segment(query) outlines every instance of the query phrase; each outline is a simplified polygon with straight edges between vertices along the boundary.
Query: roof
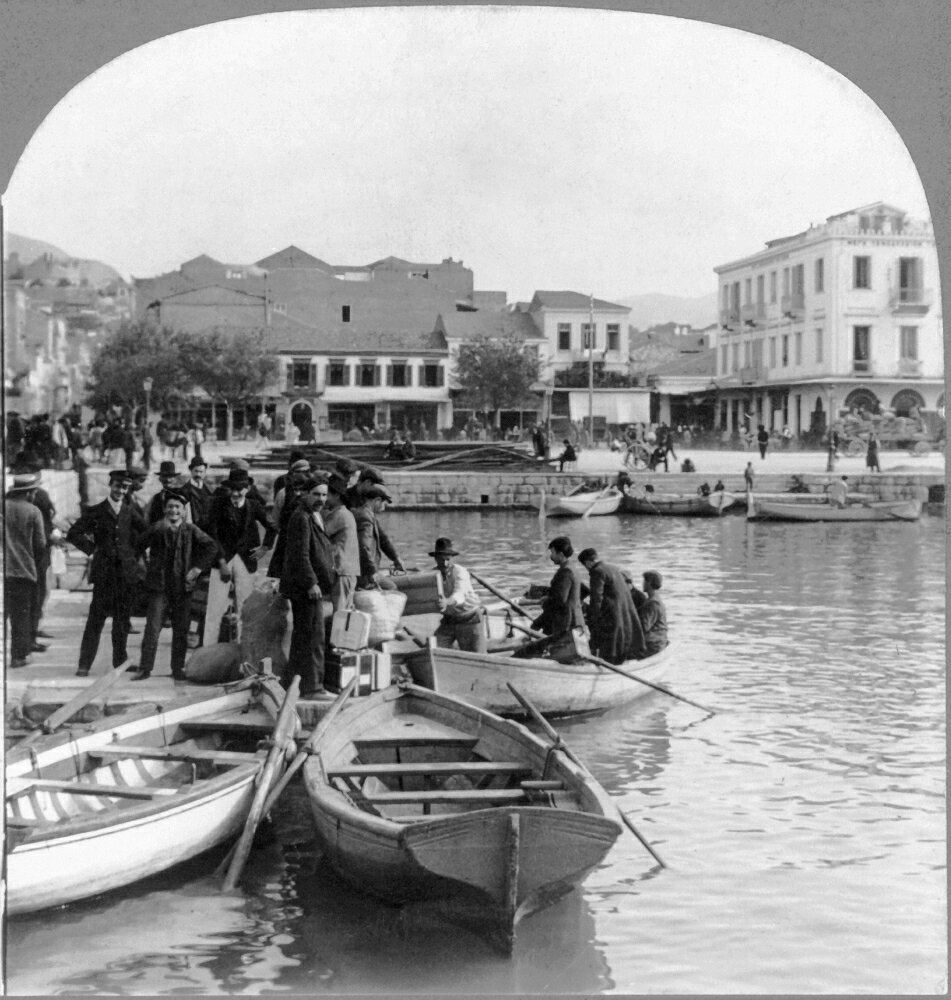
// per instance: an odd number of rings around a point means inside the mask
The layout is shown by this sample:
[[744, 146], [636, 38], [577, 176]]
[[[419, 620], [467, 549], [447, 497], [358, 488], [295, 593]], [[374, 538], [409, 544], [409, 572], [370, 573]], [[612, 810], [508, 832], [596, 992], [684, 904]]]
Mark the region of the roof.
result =
[[851, 215], [879, 213], [888, 214], [896, 214], [904, 217], [908, 212], [900, 208], [889, 205], [883, 202], [876, 202], [868, 205], [852, 209], [827, 217], [827, 222], [835, 221]]
[[531, 304], [531, 308], [568, 309], [590, 309], [593, 301], [593, 307], [600, 311], [610, 310], [622, 312], [627, 314], [631, 311], [629, 307], [599, 299], [583, 293], [565, 290], [555, 291], [544, 290], [535, 292]]
[[333, 266], [322, 260], [304, 251], [295, 245], [291, 245], [281, 250], [276, 252], [256, 262], [257, 267], [267, 270], [290, 268], [310, 268], [330, 272], [334, 270]]
[[514, 336], [526, 341], [544, 341], [545, 337], [527, 313], [501, 312], [491, 310], [487, 311], [458, 312], [440, 314], [440, 321], [448, 339], [470, 340], [479, 337], [497, 338], [507, 336]]
[[437, 330], [415, 332], [395, 331], [359, 331], [346, 326], [339, 329], [320, 329], [289, 317], [278, 314], [272, 314], [270, 327], [268, 331], [268, 345], [272, 350], [283, 353], [302, 352], [341, 355], [366, 354], [408, 354], [431, 353], [448, 354], [445, 337]]
[[681, 355], [677, 358], [647, 369], [647, 374], [651, 375], [674, 376], [708, 376], [712, 378], [716, 372], [716, 350], [712, 348], [701, 353]]

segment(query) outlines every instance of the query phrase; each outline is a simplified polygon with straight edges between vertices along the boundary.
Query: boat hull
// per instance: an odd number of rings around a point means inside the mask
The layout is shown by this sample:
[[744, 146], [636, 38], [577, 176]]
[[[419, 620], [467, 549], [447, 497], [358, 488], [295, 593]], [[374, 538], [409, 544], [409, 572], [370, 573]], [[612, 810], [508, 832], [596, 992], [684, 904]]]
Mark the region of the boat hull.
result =
[[653, 494], [644, 497], [625, 495], [621, 504], [620, 512], [645, 515], [688, 516], [717, 516], [734, 505], [736, 501], [734, 494], [718, 491], [707, 496], [670, 494]]
[[[501, 715], [523, 715], [524, 711], [507, 686], [511, 682], [546, 716], [563, 716], [607, 710], [652, 694], [651, 688], [593, 663], [562, 664], [547, 658], [522, 659], [496, 654], [473, 653], [451, 648], [431, 647], [416, 654], [406, 663], [416, 683]], [[673, 659], [673, 646], [647, 659], [628, 661], [618, 666], [655, 683], [662, 679]]]
[[755, 498], [748, 503], [747, 514], [748, 519], [825, 522], [913, 521], [919, 519], [921, 512], [921, 502], [916, 500], [902, 501], [874, 501], [867, 504], [855, 503], [842, 508], [828, 503], [804, 502], [772, 502]]
[[546, 512], [548, 516], [554, 517], [589, 516], [600, 516], [618, 513], [624, 495], [619, 490], [614, 490], [606, 496], [602, 495], [604, 491], [596, 491], [552, 498], [548, 502]]
[[[418, 761], [423, 771], [447, 760], [437, 734], [470, 734], [474, 739], [459, 754], [460, 760], [519, 760], [535, 775], [544, 770], [548, 746], [521, 727], [451, 698], [412, 686], [378, 693], [344, 710], [335, 722], [336, 730], [317, 740], [315, 756], [304, 765], [304, 781], [311, 804], [317, 837], [329, 862], [347, 881], [366, 893], [394, 904], [439, 899], [441, 915], [479, 932], [502, 950], [511, 950], [516, 926], [522, 918], [552, 903], [576, 886], [599, 864], [620, 833], [611, 802], [589, 774], [557, 754], [552, 755], [547, 774], [566, 789], [550, 795], [573, 797], [570, 809], [528, 803], [455, 811], [454, 805], [438, 815], [376, 815], [357, 807], [351, 794], [345, 794], [332, 784], [335, 769], [358, 756], [362, 761], [374, 751], [360, 750], [362, 736], [369, 737], [368, 746], [392, 733], [405, 732], [409, 742], [402, 746], [394, 737], [393, 759]], [[413, 702], [388, 715], [381, 705], [408, 696]], [[425, 747], [418, 736], [429, 726], [437, 728], [436, 742]], [[399, 778], [400, 785], [421, 778]]]

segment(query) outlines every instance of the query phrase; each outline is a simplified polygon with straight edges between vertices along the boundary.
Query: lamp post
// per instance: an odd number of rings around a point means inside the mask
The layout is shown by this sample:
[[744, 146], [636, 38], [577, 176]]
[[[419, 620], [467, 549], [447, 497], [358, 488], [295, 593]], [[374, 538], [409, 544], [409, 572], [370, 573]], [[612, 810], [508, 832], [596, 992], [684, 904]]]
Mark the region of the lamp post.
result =
[[150, 377], [146, 377], [143, 381], [142, 385], [145, 392], [145, 408], [144, 421], [146, 425], [148, 424], [150, 409], [150, 396], [153, 385], [153, 379]]

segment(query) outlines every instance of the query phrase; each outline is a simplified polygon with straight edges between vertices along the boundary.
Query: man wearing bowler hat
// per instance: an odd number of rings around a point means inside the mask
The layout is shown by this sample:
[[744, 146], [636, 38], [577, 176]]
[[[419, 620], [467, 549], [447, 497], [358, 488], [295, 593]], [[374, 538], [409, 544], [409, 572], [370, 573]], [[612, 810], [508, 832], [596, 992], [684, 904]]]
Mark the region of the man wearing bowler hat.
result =
[[114, 668], [127, 660], [127, 638], [131, 628], [130, 620], [137, 573], [138, 558], [134, 548], [134, 541], [147, 527], [137, 505], [125, 502], [132, 483], [132, 477], [127, 471], [118, 469], [109, 472], [109, 494], [103, 501], [90, 507], [68, 530], [66, 540], [92, 558], [90, 577], [93, 589], [88, 615], [80, 646], [77, 676], [87, 676], [96, 656], [103, 627], [107, 618], [112, 618], [112, 660]]
[[149, 525], [162, 521], [165, 516], [165, 507], [167, 496], [171, 493], [175, 493], [184, 503], [184, 520], [190, 523], [194, 521], [187, 495], [181, 492], [179, 485], [179, 477], [174, 461], [161, 461], [158, 474], [162, 489], [153, 496], [147, 508], [146, 519]]
[[186, 496], [191, 510], [193, 523], [207, 532], [210, 518], [213, 494], [205, 480], [207, 465], [205, 459], [198, 454], [189, 461], [190, 479], [180, 490]]
[[453, 560], [458, 554], [449, 538], [441, 537], [436, 540], [434, 550], [428, 554], [435, 559], [442, 580], [444, 596], [439, 599], [439, 606], [443, 616], [435, 634], [437, 646], [447, 648], [456, 643], [463, 651], [486, 652], [486, 637], [480, 600], [474, 591], [469, 572]]

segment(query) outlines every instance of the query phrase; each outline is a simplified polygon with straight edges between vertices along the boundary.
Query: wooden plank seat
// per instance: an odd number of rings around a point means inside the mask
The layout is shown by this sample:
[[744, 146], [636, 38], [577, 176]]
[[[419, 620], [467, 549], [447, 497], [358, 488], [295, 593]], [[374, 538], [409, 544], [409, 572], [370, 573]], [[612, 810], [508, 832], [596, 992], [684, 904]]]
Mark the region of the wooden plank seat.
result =
[[179, 788], [152, 786], [119, 786], [86, 782], [26, 778], [22, 787], [7, 788], [7, 798], [37, 791], [55, 791], [83, 795], [89, 795], [146, 800], [157, 796], [176, 795]]
[[335, 768], [328, 772], [328, 778], [430, 776], [465, 775], [470, 776], [501, 775], [528, 775], [532, 773], [531, 766], [520, 762], [492, 761], [450, 762], [434, 761], [432, 762], [357, 764]]
[[444, 735], [432, 733], [425, 735], [414, 736], [406, 735], [397, 735], [367, 738], [354, 741], [354, 745], [358, 750], [396, 748], [417, 748], [421, 747], [473, 749], [480, 740], [475, 737], [468, 737], [456, 735]]
[[100, 747], [89, 752], [89, 756], [98, 758], [109, 757], [133, 757], [166, 761], [179, 760], [187, 762], [194, 761], [209, 761], [215, 763], [236, 765], [242, 763], [260, 762], [262, 759], [254, 753], [193, 748], [148, 747], [116, 744], [115, 746]]
[[547, 779], [540, 779], [536, 780], [524, 780], [520, 782], [522, 789], [528, 791], [547, 791], [564, 790], [563, 782], [559, 780]]
[[437, 803], [477, 803], [487, 805], [491, 804], [518, 803], [526, 801], [526, 793], [521, 789], [483, 789], [445, 790], [441, 789], [420, 791], [395, 791], [363, 792], [363, 796], [370, 803], [383, 805], [396, 804], [418, 804], [429, 805]]

